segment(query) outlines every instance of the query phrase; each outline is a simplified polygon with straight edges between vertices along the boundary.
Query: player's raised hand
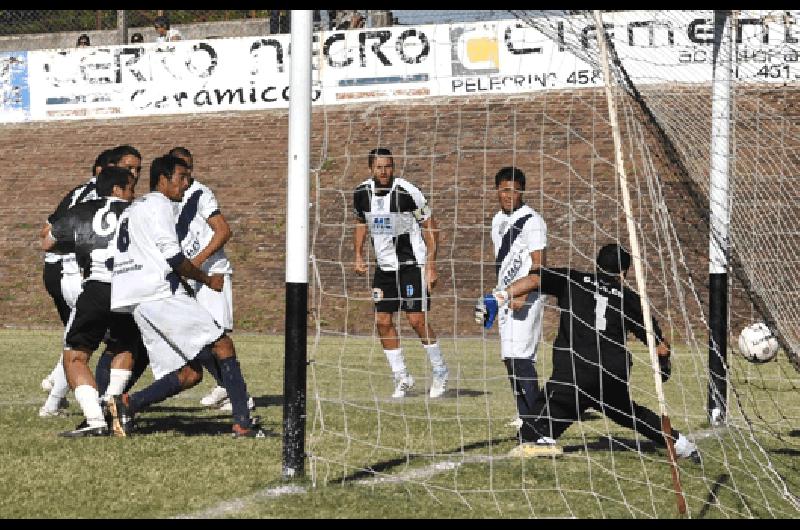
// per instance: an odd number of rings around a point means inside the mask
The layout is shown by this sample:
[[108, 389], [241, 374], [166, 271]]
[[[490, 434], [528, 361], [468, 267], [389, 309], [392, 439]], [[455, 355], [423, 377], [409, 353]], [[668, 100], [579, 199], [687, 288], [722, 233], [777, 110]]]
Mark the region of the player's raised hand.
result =
[[208, 276], [208, 280], [206, 285], [214, 291], [221, 292], [224, 284], [224, 275], [220, 274], [213, 274]]

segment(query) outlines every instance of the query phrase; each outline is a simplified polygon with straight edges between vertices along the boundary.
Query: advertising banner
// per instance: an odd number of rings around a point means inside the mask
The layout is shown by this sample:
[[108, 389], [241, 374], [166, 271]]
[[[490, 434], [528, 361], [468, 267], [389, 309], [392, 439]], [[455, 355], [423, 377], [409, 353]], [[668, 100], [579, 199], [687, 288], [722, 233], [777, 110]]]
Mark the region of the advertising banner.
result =
[[[419, 98], [529, 93], [540, 90], [602, 86], [602, 75], [597, 60], [596, 27], [585, 18], [552, 17], [527, 23], [516, 19], [486, 22], [390, 27], [316, 33], [313, 45], [312, 104], [329, 105]], [[3, 104], [0, 121], [98, 118], [223, 111], [288, 108], [290, 96], [290, 34], [41, 51], [2, 55]], [[714, 41], [713, 11], [667, 11], [636, 11], [605, 14], [606, 29], [629, 76], [638, 84], [671, 83], [710, 83], [713, 75]], [[753, 12], [739, 12], [735, 29], [736, 57], [733, 75], [737, 83], [799, 83], [798, 50], [800, 31], [795, 31], [796, 11], [777, 21]]]

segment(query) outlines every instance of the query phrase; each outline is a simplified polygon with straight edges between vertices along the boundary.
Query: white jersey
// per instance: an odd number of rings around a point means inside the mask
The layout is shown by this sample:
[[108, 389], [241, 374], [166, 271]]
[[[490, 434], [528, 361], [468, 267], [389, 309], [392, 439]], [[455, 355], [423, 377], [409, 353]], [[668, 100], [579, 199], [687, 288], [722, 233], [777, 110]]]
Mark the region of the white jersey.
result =
[[[176, 210], [176, 231], [184, 253], [189, 259], [193, 258], [208, 245], [215, 233], [212, 229], [207, 220], [213, 215], [220, 213], [218, 202], [210, 188], [195, 179], [185, 192], [181, 203], [174, 203]], [[206, 273], [229, 274], [233, 272], [232, 267], [223, 249], [218, 250], [205, 261], [201, 267]]]
[[[498, 289], [505, 289], [515, 280], [528, 275], [532, 266], [531, 253], [546, 248], [546, 226], [543, 218], [526, 204], [510, 214], [506, 214], [501, 210], [493, 217], [491, 234], [494, 245], [498, 278], [497, 285]], [[530, 358], [535, 361], [541, 336], [543, 309], [542, 298], [536, 290], [526, 296], [526, 304], [520, 309], [512, 312], [507, 304], [500, 311], [498, 317], [498, 325], [501, 341], [501, 357], [506, 358]]]
[[546, 225], [542, 217], [530, 207], [524, 204], [509, 215], [500, 210], [492, 220], [491, 236], [493, 241], [496, 261], [497, 283], [497, 289], [504, 289], [514, 281], [529, 274], [532, 264], [530, 254], [535, 251], [544, 249], [547, 243], [546, 230]]
[[424, 196], [418, 188], [403, 178], [395, 177], [389, 190], [382, 194], [376, 193], [374, 182], [371, 178], [359, 184], [354, 193], [354, 213], [362, 221], [366, 223], [371, 236], [378, 265], [382, 271], [397, 271], [400, 265], [425, 265], [427, 250], [422, 234], [421, 224], [431, 217], [431, 211]]
[[172, 201], [159, 192], [150, 192], [134, 201], [128, 209], [120, 216], [115, 236], [114, 253], [114, 264], [111, 294], [111, 310], [129, 312], [139, 303], [171, 297], [177, 292], [185, 292], [177, 273], [173, 271], [173, 266], [185, 259], [177, 238]]

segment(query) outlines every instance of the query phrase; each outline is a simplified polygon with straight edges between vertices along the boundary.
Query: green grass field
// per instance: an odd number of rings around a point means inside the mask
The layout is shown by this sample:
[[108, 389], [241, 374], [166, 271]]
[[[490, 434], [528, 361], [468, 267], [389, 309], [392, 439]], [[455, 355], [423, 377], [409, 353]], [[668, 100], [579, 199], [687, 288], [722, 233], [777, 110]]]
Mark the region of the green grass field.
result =
[[[281, 478], [282, 427], [283, 337], [234, 333], [234, 341], [263, 425], [275, 435], [261, 440], [237, 440], [230, 438], [230, 416], [200, 407], [199, 400], [214, 384], [210, 379], [138, 416], [139, 431], [130, 438], [68, 440], [55, 436], [82, 420], [73, 399], [67, 417], [42, 419], [36, 414], [45, 397], [38, 384], [54, 362], [61, 335], [58, 331], [4, 330], [0, 332], [0, 356], [6, 368], [0, 376], [0, 473], [4, 478], [0, 493], [1, 518], [309, 517], [313, 518], [562, 517], [609, 518], [677, 517], [676, 503], [665, 452], [642, 438], [637, 446], [636, 433], [614, 425], [595, 412], [571, 427], [559, 441], [566, 451], [562, 458], [521, 460], [505, 456], [515, 444], [513, 429], [505, 425], [513, 416], [513, 402], [494, 338], [440, 341], [450, 366], [451, 383], [444, 399], [427, 399], [428, 367], [418, 342], [406, 346], [407, 362], [418, 383], [406, 400], [390, 400], [392, 382], [379, 344], [371, 339], [348, 337], [309, 338], [307, 449], [306, 478], [289, 482]], [[706, 381], [701, 375], [704, 361], [676, 348], [673, 377], [664, 387], [672, 426], [697, 439], [703, 458], [701, 464], [680, 460], [681, 479], [691, 518], [797, 517], [800, 513], [784, 491], [799, 492], [796, 375], [781, 361], [757, 367], [733, 359], [730, 428], [710, 429], [705, 419]], [[635, 400], [658, 411], [652, 376], [643, 351], [637, 351], [633, 392]], [[549, 375], [549, 348], [540, 353], [539, 374]], [[138, 385], [150, 381], [149, 371]], [[742, 413], [754, 422], [749, 428]]]

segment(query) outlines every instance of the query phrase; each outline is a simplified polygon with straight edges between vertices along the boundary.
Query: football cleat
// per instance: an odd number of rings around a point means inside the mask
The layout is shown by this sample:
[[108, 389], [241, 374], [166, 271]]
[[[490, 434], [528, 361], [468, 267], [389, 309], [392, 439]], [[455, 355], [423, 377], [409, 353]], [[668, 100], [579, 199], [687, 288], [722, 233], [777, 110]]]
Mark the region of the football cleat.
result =
[[392, 398], [401, 398], [405, 397], [407, 391], [411, 389], [414, 384], [414, 380], [412, 376], [406, 372], [401, 375], [395, 379], [395, 389], [392, 395]]
[[[229, 398], [227, 396], [219, 406], [219, 410], [226, 412], [232, 412], [232, 404]], [[255, 406], [254, 399], [251, 397], [249, 397], [247, 403], [248, 407], [250, 411], [255, 411]]]
[[521, 429], [522, 425], [523, 425], [523, 421], [520, 417], [516, 417], [516, 418], [512, 420], [507, 423], [506, 424], [507, 427], [511, 427], [517, 430]]
[[434, 375], [432, 383], [429, 394], [429, 397], [433, 399], [441, 397], [446, 391], [448, 376], [447, 372], [445, 372], [440, 376]]
[[227, 390], [221, 386], [215, 386], [209, 394], [203, 397], [200, 401], [201, 404], [208, 407], [221, 407], [228, 398]]
[[54, 410], [49, 408], [44, 405], [40, 408], [38, 413], [39, 417], [58, 417], [67, 415], [66, 410], [69, 406], [69, 402], [66, 398], [62, 398], [59, 402], [58, 407]]
[[66, 411], [60, 408], [53, 410], [49, 409], [45, 406], [41, 406], [38, 412], [39, 417], [45, 418], [48, 417], [56, 417], [67, 416]]
[[700, 463], [700, 455], [697, 446], [687, 438], [681, 434], [680, 434], [674, 445], [675, 452], [678, 457], [691, 459], [694, 463]]
[[238, 424], [234, 424], [233, 429], [232, 436], [235, 438], [266, 438], [266, 433], [262, 429], [258, 427], [254, 424], [249, 428], [244, 428]]
[[114, 436], [119, 437], [126, 437], [133, 431], [133, 417], [128, 408], [123, 395], [111, 396], [107, 402], [108, 411], [110, 414], [110, 428]]
[[104, 425], [100, 426], [91, 426], [85, 420], [74, 429], [75, 430], [66, 431], [59, 433], [58, 436], [68, 438], [99, 437], [106, 437], [110, 435], [108, 427]]
[[560, 457], [563, 453], [563, 449], [559, 446], [553, 443], [538, 443], [529, 442], [527, 443], [522, 443], [511, 450], [508, 454], [508, 456], [521, 458], [538, 457]]

